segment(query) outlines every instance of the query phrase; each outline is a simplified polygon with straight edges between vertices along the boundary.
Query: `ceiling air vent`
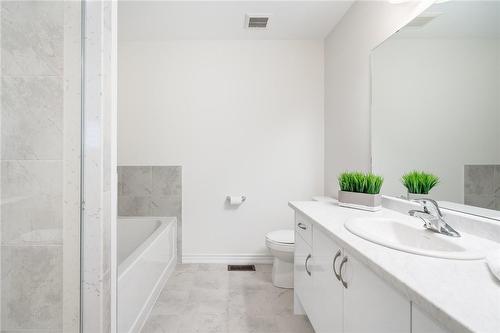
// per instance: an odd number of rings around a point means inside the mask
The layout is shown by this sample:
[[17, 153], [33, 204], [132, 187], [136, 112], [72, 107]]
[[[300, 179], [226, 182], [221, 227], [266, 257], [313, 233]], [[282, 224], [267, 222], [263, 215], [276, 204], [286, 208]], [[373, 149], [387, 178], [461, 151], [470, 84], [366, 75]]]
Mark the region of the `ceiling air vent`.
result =
[[261, 15], [247, 14], [246, 17], [246, 25], [245, 23], [246, 28], [253, 29], [267, 29], [269, 24], [269, 20], [270, 16], [268, 15]]
[[406, 27], [417, 28], [425, 26], [441, 14], [442, 13], [425, 13], [419, 16], [418, 16], [406, 25]]

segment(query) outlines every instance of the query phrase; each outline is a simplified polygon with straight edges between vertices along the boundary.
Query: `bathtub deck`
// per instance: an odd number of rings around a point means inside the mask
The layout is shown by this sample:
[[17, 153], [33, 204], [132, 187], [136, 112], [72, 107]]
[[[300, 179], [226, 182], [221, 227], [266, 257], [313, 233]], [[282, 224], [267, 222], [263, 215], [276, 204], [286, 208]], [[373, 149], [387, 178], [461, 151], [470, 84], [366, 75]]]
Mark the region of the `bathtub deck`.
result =
[[305, 316], [293, 315], [293, 290], [287, 290], [274, 287], [271, 282], [271, 265], [256, 265], [256, 272], [227, 271], [226, 265], [203, 264], [192, 264], [188, 265], [179, 265], [167, 283], [141, 333], [169, 332], [173, 333], [314, 333], [313, 329]]

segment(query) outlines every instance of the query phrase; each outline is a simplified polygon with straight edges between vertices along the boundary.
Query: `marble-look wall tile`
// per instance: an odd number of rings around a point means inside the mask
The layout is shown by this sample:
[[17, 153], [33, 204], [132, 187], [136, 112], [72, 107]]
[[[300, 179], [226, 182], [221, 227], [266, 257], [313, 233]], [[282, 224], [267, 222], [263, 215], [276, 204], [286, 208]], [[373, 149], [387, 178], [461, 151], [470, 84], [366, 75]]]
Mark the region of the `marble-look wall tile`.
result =
[[177, 216], [180, 220], [182, 207], [182, 168], [178, 166], [118, 166], [118, 212], [120, 216]]
[[464, 193], [467, 194], [486, 196], [484, 195], [492, 195], [494, 191], [493, 186], [494, 165], [464, 165]]
[[1, 1], [1, 8], [1, 64], [2, 75], [7, 76], [42, 75], [55, 75], [60, 76], [63, 71], [63, 50], [64, 42], [63, 33], [64, 11], [64, 1]]
[[152, 166], [152, 194], [157, 197], [164, 196], [180, 196], [182, 193], [182, 166]]
[[173, 216], [177, 217], [177, 252], [180, 261], [182, 250], [182, 166], [118, 166], [118, 216]]
[[57, 77], [33, 77], [2, 77], [2, 100], [1, 145], [1, 156], [3, 160], [26, 159], [62, 159], [63, 131], [63, 84], [61, 79]]
[[2, 310], [1, 314], [2, 330], [24, 329], [42, 330], [61, 329], [62, 323], [62, 246], [2, 246], [2, 268], [1, 272], [2, 286], [2, 294], [1, 298]]
[[484, 196], [472, 194], [465, 194], [464, 199], [464, 204], [483, 208], [491, 209], [495, 209], [495, 198], [492, 196]]
[[63, 140], [63, 222], [63, 320], [62, 333], [79, 333], [80, 309], [80, 256], [80, 205], [81, 123], [81, 48], [82, 44], [81, 33], [81, 3], [77, 1], [64, 1], [64, 95]]
[[118, 182], [119, 186], [118, 191], [118, 195], [140, 197], [151, 196], [152, 192], [152, 167], [148, 166], [128, 166], [123, 168], [118, 167]]
[[152, 216], [175, 216], [179, 219], [181, 215], [182, 207], [182, 197], [179, 195], [169, 195], [165, 196], [152, 196], [151, 207]]
[[494, 194], [496, 198], [500, 198], [500, 165], [496, 165], [494, 171], [494, 184], [493, 182], [494, 190]]
[[2, 200], [1, 219], [1, 234], [2, 244], [35, 244], [43, 243], [48, 244], [61, 243], [62, 227], [62, 161], [16, 160], [18, 161], [1, 161], [1, 196]]
[[[80, 248], [79, 244], [80, 216], [80, 170], [81, 76], [81, 4], [62, 1], [2, 1], [0, 5], [1, 61], [1, 127], [0, 131], [1, 151], [1, 238], [3, 247], [1, 258], [2, 274], [1, 331], [58, 332], [77, 332], [79, 327]], [[63, 316], [69, 324], [63, 327]]]
[[499, 209], [496, 198], [500, 198], [500, 165], [464, 165], [464, 204], [490, 209]]
[[152, 216], [151, 209], [151, 200], [152, 200], [150, 196], [141, 197], [137, 196], [118, 196], [118, 216]]
[[1, 330], [0, 333], [35, 333], [33, 332], [40, 333], [67, 333], [66, 331], [58, 329], [56, 330], [35, 330], [26, 330], [22, 329], [24, 330]]

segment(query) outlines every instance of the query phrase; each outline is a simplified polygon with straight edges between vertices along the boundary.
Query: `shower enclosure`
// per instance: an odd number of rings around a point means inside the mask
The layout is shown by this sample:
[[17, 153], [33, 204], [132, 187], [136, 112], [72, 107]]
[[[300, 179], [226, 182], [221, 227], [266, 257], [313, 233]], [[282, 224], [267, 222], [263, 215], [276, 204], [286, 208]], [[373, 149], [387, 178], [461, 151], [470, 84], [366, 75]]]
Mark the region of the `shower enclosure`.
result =
[[82, 163], [81, 157], [82, 145], [82, 4], [77, 1], [1, 1], [0, 43], [1, 47], [0, 126], [0, 203], [0, 274], [0, 332], [78, 332], [80, 328], [80, 215]]

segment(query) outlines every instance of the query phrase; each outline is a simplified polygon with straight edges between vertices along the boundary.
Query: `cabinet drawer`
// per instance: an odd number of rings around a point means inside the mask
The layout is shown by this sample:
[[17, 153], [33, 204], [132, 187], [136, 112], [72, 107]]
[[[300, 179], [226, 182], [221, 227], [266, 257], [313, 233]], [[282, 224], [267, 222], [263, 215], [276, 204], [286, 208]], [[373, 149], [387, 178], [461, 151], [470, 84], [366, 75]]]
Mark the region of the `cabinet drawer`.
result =
[[312, 233], [313, 225], [311, 221], [304, 216], [300, 214], [296, 214], [295, 223], [295, 230], [296, 234], [301, 236], [305, 242], [312, 246]]

